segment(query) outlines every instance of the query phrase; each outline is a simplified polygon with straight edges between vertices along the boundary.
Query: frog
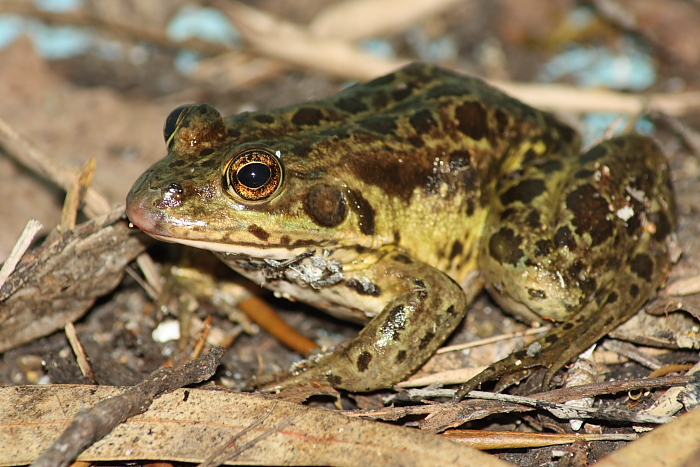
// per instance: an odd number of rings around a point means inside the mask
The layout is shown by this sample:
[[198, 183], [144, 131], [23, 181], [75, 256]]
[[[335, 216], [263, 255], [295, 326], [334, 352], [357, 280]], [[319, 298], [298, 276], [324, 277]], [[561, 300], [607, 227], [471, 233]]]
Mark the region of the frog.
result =
[[355, 84], [332, 97], [265, 111], [242, 112], [225, 118], [208, 103], [175, 108], [163, 126], [168, 156], [154, 164], [135, 182], [127, 197], [126, 212], [131, 223], [156, 239], [211, 251], [232, 269], [285, 298], [306, 302], [335, 316], [365, 324], [355, 339], [304, 363], [267, 387], [276, 389], [305, 384], [323, 384], [351, 392], [368, 392], [391, 387], [419, 369], [454, 332], [476, 297], [484, 288], [501, 308], [523, 320], [556, 324], [550, 331], [531, 344], [486, 368], [457, 391], [457, 400], [482, 383], [526, 370], [544, 369], [543, 387], [572, 359], [636, 313], [663, 285], [670, 269], [676, 222], [674, 195], [666, 157], [654, 139], [634, 133], [613, 137], [583, 151], [580, 134], [550, 113], [527, 106], [480, 79], [427, 64], [415, 63], [363, 84]]

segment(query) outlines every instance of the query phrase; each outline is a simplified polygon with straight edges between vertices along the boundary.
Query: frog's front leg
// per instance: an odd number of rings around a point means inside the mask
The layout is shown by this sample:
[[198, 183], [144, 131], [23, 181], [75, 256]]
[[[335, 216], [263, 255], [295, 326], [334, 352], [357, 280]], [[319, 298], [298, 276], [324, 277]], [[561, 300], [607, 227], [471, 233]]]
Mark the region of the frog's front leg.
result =
[[[399, 251], [395, 251], [384, 256], [373, 265], [360, 271], [347, 273], [345, 281], [324, 290], [332, 296], [334, 286], [345, 296], [349, 290], [355, 297], [355, 307], [361, 308], [363, 301], [380, 300], [384, 308], [358, 335], [341, 350], [324, 356], [307, 370], [264, 388], [266, 390], [317, 382], [328, 384], [336, 388], [350, 391], [363, 392], [389, 387], [403, 380], [418, 369], [450, 335], [466, 313], [467, 297], [464, 290], [446, 274]], [[480, 286], [476, 283], [471, 288], [473, 294]]]

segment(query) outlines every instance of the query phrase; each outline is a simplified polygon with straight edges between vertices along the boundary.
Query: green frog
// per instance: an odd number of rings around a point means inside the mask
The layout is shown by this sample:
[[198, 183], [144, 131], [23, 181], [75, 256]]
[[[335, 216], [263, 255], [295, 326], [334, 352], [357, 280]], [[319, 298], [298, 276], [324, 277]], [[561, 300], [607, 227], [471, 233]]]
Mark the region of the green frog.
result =
[[531, 108], [475, 78], [423, 64], [412, 64], [391, 74], [346, 89], [334, 97], [268, 111], [242, 113], [224, 118], [211, 105], [189, 105], [174, 110], [163, 127], [168, 154], [137, 179], [126, 200], [129, 220], [155, 239], [211, 250], [231, 268], [285, 297], [303, 301], [339, 317], [368, 323], [354, 340], [288, 375], [278, 386], [318, 382], [349, 391], [371, 391], [392, 386], [414, 372], [438, 349], [464, 317], [472, 300], [484, 287], [502, 308], [527, 320], [560, 322], [548, 334], [486, 369], [461, 389], [458, 396], [486, 381], [521, 370], [546, 367], [545, 385], [558, 369], [639, 310], [664, 282], [670, 268], [670, 247], [674, 239], [675, 208], [667, 161], [654, 140], [635, 134], [609, 139], [582, 154], [579, 134], [547, 113]]

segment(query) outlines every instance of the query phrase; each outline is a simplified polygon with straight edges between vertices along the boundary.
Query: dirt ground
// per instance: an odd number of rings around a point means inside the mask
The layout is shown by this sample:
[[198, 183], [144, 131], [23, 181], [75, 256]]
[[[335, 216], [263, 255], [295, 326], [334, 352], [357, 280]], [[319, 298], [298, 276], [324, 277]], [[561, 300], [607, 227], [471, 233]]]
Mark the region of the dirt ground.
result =
[[[209, 102], [224, 115], [271, 108], [332, 95], [353, 82], [370, 79], [410, 61], [428, 61], [491, 80], [535, 106], [550, 110], [582, 131], [589, 142], [601, 138], [611, 125], [622, 130], [630, 119], [642, 118], [641, 128], [657, 139], [669, 158], [678, 199], [680, 261], [670, 274], [667, 288], [646, 310], [613, 336], [635, 344], [614, 340], [600, 352], [597, 381], [622, 381], [650, 377], [655, 364], [645, 365], [640, 353], [665, 366], [697, 363], [700, 266], [699, 128], [700, 120], [700, 2], [687, 0], [453, 0], [424, 13], [409, 0], [382, 1], [356, 16], [348, 9], [335, 24], [330, 17], [342, 2], [323, 0], [277, 0], [204, 2], [229, 15], [240, 36], [227, 44], [199, 38], [179, 42], [166, 33], [174, 17], [188, 2], [181, 0], [102, 2], [93, 0], [70, 12], [46, 12], [25, 1], [0, 2], [0, 15], [20, 14], [46, 26], [78, 28], [91, 38], [84, 52], [69, 57], [47, 59], [30, 28], [0, 51], [0, 217], [0, 260], [6, 259], [30, 218], [44, 225], [36, 237], [40, 243], [60, 221], [65, 194], [59, 174], [75, 174], [92, 157], [97, 158], [93, 186], [112, 208], [123, 205], [130, 186], [146, 168], [164, 156], [163, 122], [172, 109], [185, 103]], [[141, 285], [142, 272], [133, 264], [128, 274], [83, 310], [70, 315], [101, 384], [132, 385], [184, 351], [177, 341], [157, 342], [152, 332], [164, 322], [177, 322], [177, 308], [192, 302], [193, 340], [204, 321], [211, 320], [210, 342], [229, 347], [213, 380], [219, 387], [241, 391], [252, 376], [286, 369], [302, 357], [266, 333], [235, 308], [224, 310], [205, 300], [185, 299], [187, 278], [170, 279], [176, 290], [170, 303], [154, 302]], [[0, 359], [0, 385], [85, 384], [62, 324], [30, 340], [9, 346]], [[492, 455], [516, 465], [590, 465], [628, 443], [623, 440], [603, 440], [548, 447], [492, 448]], [[354, 336], [360, 327], [330, 317], [312, 307], [279, 299], [247, 285], [265, 299], [297, 330], [324, 346], [333, 346]], [[459, 344], [496, 335], [527, 330], [531, 326], [506, 315], [483, 293], [447, 345]], [[469, 423], [461, 428], [572, 434], [569, 423], [542, 411], [523, 413], [502, 413]], [[520, 338], [474, 349], [441, 354], [430, 361], [417, 376], [488, 364], [527, 344]], [[203, 253], [154, 242], [149, 250], [161, 274], [182, 259], [199, 262], [220, 281], [242, 282]], [[312, 407], [361, 411], [383, 407], [382, 394], [314, 397], [304, 403]], [[638, 410], [661, 398], [668, 387], [600, 396], [594, 406]], [[582, 429], [593, 434], [634, 434], [637, 423], [593, 420]], [[394, 424], [427, 429], [424, 416], [405, 413], [390, 419]], [[38, 162], [27, 155], [30, 145], [44, 155]], [[668, 458], [669, 465], [684, 465], [681, 456]], [[616, 94], [594, 94], [607, 86]], [[522, 88], [521, 83], [536, 83], [534, 88]]]

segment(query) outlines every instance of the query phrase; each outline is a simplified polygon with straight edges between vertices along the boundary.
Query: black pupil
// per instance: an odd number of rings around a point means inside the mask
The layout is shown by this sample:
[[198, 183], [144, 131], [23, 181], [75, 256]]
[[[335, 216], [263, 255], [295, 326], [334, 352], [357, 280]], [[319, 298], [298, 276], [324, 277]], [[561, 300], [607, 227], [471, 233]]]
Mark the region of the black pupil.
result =
[[255, 189], [261, 187], [270, 179], [271, 173], [270, 169], [267, 165], [260, 163], [250, 163], [239, 170], [237, 174], [238, 181], [247, 187]]

